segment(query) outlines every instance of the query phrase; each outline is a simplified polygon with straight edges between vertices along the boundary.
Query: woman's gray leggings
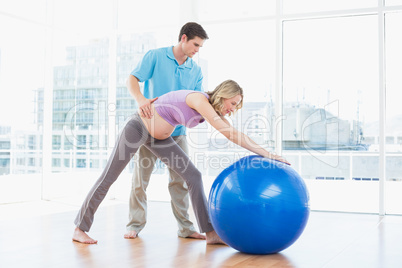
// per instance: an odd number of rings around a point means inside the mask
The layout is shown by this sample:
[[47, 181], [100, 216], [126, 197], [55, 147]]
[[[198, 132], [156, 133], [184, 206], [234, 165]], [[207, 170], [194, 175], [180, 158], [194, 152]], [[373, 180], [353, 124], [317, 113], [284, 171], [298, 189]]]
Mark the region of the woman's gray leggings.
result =
[[140, 146], [144, 145], [153, 153], [165, 164], [185, 180], [188, 186], [191, 200], [200, 231], [202, 233], [208, 232], [213, 230], [209, 217], [206, 197], [204, 191], [201, 173], [194, 165], [186, 154], [176, 143], [171, 137], [164, 140], [158, 140], [151, 137], [137, 112], [126, 124], [121, 133], [105, 168], [100, 177], [87, 195], [75, 220], [75, 225], [83, 231], [88, 232], [93, 222], [95, 213], [98, 207], [106, 195], [110, 187], [115, 181], [135, 154]]

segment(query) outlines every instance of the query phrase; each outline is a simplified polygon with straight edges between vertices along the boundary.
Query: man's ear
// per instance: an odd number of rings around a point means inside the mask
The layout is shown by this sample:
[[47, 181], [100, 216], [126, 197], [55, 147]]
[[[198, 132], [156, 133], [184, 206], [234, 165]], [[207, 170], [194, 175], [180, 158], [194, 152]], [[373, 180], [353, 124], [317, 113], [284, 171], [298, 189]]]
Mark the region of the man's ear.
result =
[[181, 42], [185, 42], [189, 40], [187, 40], [188, 38], [186, 34], [185, 34], [183, 34], [181, 38]]

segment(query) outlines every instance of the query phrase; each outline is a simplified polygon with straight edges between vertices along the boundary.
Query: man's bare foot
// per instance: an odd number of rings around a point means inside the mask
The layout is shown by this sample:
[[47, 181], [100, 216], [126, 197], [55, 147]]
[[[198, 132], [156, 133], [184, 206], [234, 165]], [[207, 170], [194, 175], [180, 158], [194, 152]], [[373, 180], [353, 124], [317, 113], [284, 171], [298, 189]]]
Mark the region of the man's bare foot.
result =
[[201, 234], [197, 232], [195, 232], [190, 235], [185, 238], [189, 238], [198, 239], [205, 240], [206, 238], [206, 236]]
[[77, 227], [76, 227], [73, 234], [72, 240], [80, 243], [87, 244], [96, 244], [97, 242], [97, 240], [95, 240], [90, 237], [83, 231]]
[[133, 239], [137, 237], [138, 237], [138, 235], [136, 231], [128, 231], [124, 236], [125, 239]]
[[226, 243], [222, 241], [215, 231], [210, 231], [212, 232], [207, 232], [206, 235], [207, 244], [211, 245], [212, 244], [220, 244], [227, 245]]

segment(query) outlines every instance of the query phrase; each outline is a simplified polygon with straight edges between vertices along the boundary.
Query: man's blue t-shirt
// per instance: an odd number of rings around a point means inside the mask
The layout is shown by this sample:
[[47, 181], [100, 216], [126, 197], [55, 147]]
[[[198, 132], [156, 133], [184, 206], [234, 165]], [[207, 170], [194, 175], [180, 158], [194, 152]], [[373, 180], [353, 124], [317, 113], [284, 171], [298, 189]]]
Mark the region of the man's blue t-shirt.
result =
[[[181, 65], [179, 65], [173, 54], [173, 46], [151, 50], [147, 52], [137, 66], [130, 74], [139, 79], [140, 82], [144, 82], [143, 94], [147, 99], [158, 97], [166, 93], [173, 91], [186, 89], [189, 90], [202, 91], [202, 84], [203, 76], [200, 67], [195, 63], [193, 59], [188, 57], [186, 61]], [[186, 128], [180, 125], [176, 127], [175, 131], [172, 134], [172, 136], [185, 135]]]

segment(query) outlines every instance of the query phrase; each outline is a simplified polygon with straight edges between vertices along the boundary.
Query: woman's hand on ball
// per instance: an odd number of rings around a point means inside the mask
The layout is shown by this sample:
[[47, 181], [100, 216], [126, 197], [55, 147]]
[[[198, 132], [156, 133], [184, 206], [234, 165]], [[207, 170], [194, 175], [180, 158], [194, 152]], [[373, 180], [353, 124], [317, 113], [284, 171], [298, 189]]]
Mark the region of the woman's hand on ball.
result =
[[287, 160], [282, 157], [278, 155], [274, 154], [271, 153], [268, 158], [272, 158], [271, 159], [279, 161], [289, 165], [291, 165]]

